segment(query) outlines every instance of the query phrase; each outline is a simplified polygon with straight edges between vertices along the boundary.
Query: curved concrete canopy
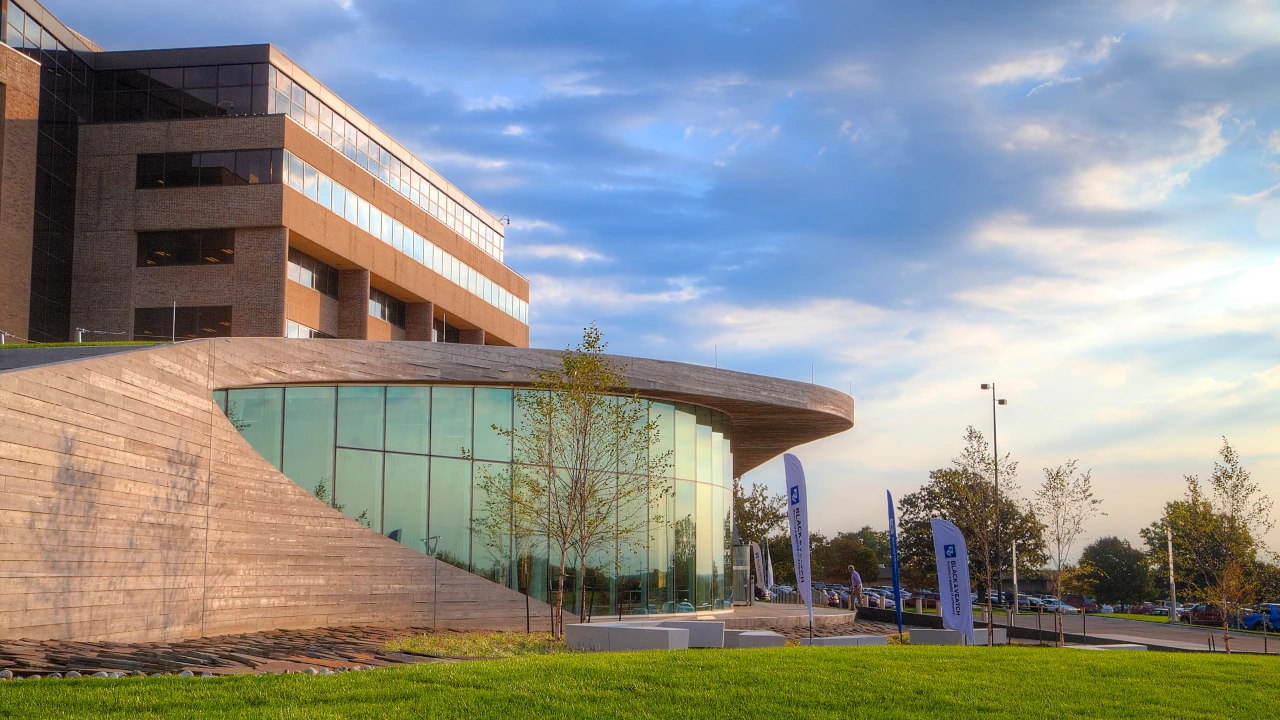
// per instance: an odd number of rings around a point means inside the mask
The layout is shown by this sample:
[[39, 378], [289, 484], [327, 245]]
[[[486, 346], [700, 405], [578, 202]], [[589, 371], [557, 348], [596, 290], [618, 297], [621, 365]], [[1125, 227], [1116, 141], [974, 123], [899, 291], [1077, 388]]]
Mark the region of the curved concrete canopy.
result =
[[[281, 384], [353, 382], [413, 382], [526, 385], [535, 371], [558, 367], [561, 351], [443, 343], [233, 338], [201, 341], [216, 344], [217, 365], [211, 389]], [[624, 367], [629, 389], [649, 398], [686, 402], [720, 410], [731, 417], [735, 478], [793, 447], [841, 432], [853, 427], [854, 401], [849, 395], [821, 386], [689, 364], [620, 356], [609, 356]]]

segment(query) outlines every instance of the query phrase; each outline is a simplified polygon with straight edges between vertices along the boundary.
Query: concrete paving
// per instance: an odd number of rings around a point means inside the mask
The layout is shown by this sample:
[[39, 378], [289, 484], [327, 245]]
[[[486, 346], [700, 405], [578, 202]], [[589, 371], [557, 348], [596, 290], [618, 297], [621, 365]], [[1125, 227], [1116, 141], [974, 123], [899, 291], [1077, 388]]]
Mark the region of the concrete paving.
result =
[[[1214, 650], [1221, 652], [1225, 651], [1221, 629], [1182, 624], [1160, 623], [1093, 616], [1065, 615], [1064, 619], [1064, 632], [1102, 638], [1120, 643], [1136, 643], [1159, 646], [1174, 650], [1205, 651], [1210, 650], [1209, 637], [1213, 637]], [[1269, 636], [1265, 642], [1261, 634], [1231, 632], [1232, 651], [1262, 653], [1264, 649], [1271, 654], [1280, 654], [1280, 638]], [[1048, 631], [1055, 630], [1053, 615], [1018, 614], [1016, 622], [1017, 627], [1038, 628]], [[996, 615], [995, 626], [1000, 628], [1007, 623], [1004, 616]]]

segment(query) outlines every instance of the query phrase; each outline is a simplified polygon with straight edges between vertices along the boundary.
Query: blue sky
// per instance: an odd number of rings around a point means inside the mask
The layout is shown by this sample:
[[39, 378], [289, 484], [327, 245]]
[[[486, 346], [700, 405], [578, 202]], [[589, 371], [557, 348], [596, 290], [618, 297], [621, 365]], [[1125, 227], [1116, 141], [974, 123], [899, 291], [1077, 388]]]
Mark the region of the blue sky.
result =
[[[1011, 405], [1001, 409], [1000, 444], [1018, 459], [1024, 498], [1042, 476], [1040, 468], [1074, 458], [1092, 471], [1106, 513], [1088, 531], [1131, 538], [1182, 491], [1184, 474], [1208, 475], [1223, 434], [1229, 437], [1264, 490], [1280, 498], [1280, 82], [1280, 4], [1254, 1], [951, 2], [420, 2], [416, 0], [48, 0], [52, 12], [108, 49], [272, 42], [497, 215], [511, 215], [507, 262], [532, 281], [532, 336], [536, 346], [564, 347], [597, 321], [620, 353], [701, 363], [852, 389], [859, 407], [854, 431], [797, 450], [809, 470], [815, 528], [830, 532], [884, 522], [883, 489], [908, 493], [957, 453], [966, 424], [990, 430], [990, 403], [978, 383], [994, 380]], [[779, 460], [747, 476], [781, 488]]]

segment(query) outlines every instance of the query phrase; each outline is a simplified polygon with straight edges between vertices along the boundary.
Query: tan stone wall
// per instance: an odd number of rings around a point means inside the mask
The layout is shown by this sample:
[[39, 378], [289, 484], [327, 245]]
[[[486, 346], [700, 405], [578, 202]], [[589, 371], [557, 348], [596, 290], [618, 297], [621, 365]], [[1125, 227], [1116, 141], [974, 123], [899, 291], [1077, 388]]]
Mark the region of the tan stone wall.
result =
[[0, 330], [25, 338], [28, 333], [34, 218], [34, 196], [40, 65], [24, 55], [4, 45], [0, 45], [0, 173]]
[[[477, 576], [437, 561], [368, 530], [298, 487], [259, 457], [211, 400], [213, 387], [248, 385], [271, 361], [258, 350], [269, 347], [277, 361], [338, 341], [239, 340], [195, 342], [0, 373], [0, 550], [5, 579], [0, 585], [0, 638], [156, 641], [259, 630], [367, 624], [428, 625], [524, 629], [525, 597]], [[534, 617], [547, 618], [548, 606], [534, 601]]]

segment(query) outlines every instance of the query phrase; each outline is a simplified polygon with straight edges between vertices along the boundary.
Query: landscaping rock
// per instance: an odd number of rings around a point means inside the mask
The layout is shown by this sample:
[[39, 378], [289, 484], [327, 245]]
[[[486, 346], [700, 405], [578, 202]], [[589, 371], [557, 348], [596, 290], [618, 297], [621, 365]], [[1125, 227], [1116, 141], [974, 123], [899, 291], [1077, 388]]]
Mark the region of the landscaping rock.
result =
[[94, 673], [91, 677], [96, 678], [108, 678], [109, 676], [105, 671], [99, 671]]
[[144, 671], [136, 670], [131, 673], [131, 676], [136, 677], [147, 677], [147, 675]]
[[189, 670], [184, 670], [179, 673], [179, 677], [184, 678], [189, 678], [194, 676], [194, 673]]
[[206, 671], [201, 674], [202, 679], [203, 678], [210, 678], [214, 677], [213, 673]]
[[50, 679], [60, 679], [63, 677], [62, 673], [54, 672], [47, 675], [46, 677]]
[[70, 670], [63, 676], [68, 679], [73, 679], [83, 677], [78, 671]]
[[316, 675], [320, 673], [313, 667], [308, 667], [302, 672], [309, 675]]
[[13, 678], [13, 674], [10, 670], [6, 670], [0, 671], [0, 679], [8, 680]]

